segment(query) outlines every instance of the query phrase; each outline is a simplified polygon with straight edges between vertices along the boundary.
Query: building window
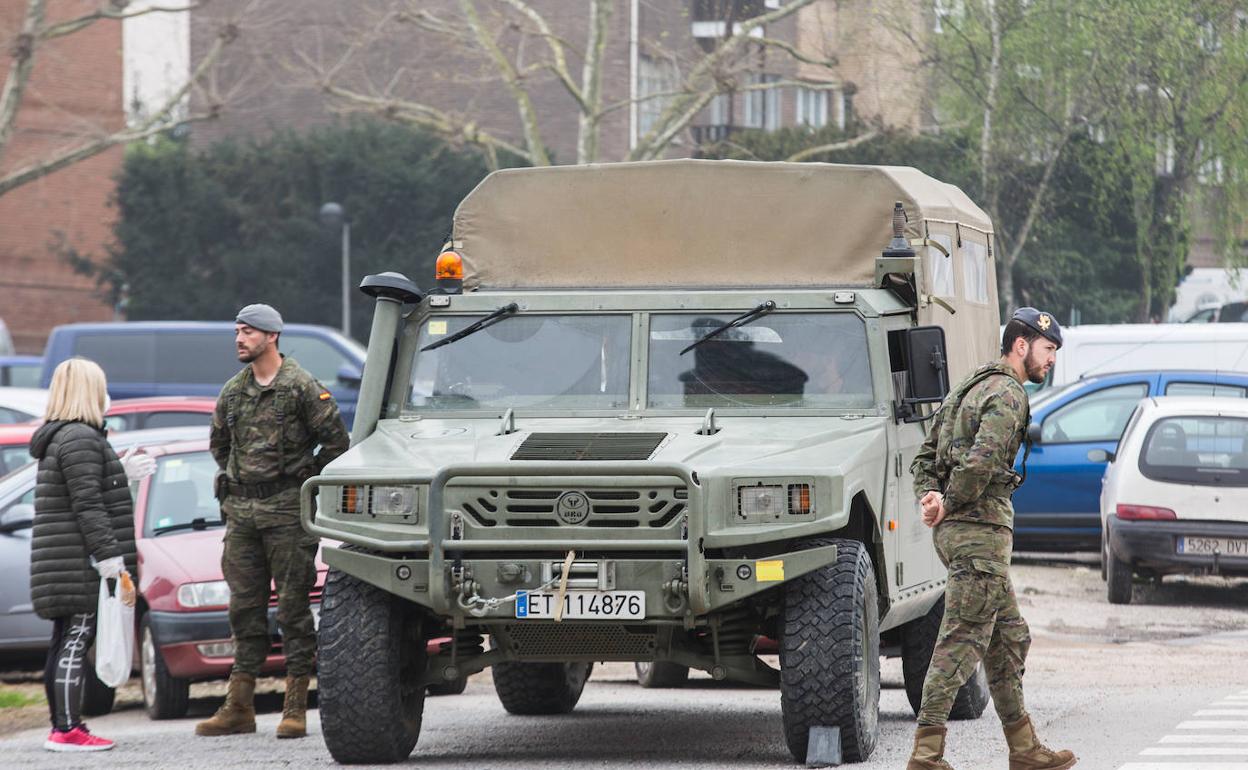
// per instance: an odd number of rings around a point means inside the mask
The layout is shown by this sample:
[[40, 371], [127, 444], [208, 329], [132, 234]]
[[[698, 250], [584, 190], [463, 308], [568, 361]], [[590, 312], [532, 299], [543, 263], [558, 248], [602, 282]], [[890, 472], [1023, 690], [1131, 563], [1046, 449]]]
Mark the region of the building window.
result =
[[828, 124], [828, 113], [829, 91], [803, 87], [796, 89], [796, 105], [795, 124], [800, 125], [805, 125], [815, 129], [821, 128]]
[[[781, 100], [780, 89], [774, 87], [770, 88], [745, 91], [743, 126], [771, 131], [780, 128], [780, 118]], [[749, 83], [754, 86], [778, 82], [779, 76], [756, 74], [749, 77]]]
[[711, 101], [709, 108], [710, 116], [709, 123], [712, 125], [728, 125], [731, 121], [730, 119], [732, 92], [716, 94]]
[[645, 136], [656, 126], [660, 117], [672, 98], [669, 94], [677, 90], [679, 86], [679, 76], [675, 63], [669, 60], [656, 58], [642, 54], [639, 58], [638, 65], [638, 131], [640, 136]]

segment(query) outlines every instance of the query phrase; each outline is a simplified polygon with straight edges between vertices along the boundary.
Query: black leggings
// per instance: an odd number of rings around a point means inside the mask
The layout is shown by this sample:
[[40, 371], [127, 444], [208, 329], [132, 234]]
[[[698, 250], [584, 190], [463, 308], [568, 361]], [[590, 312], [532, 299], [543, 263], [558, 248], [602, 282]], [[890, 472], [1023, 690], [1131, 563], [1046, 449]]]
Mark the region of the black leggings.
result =
[[81, 712], [84, 689], [88, 677], [93, 675], [86, 657], [95, 637], [95, 612], [55, 618], [52, 636], [44, 672], [44, 684], [53, 728], [66, 732], [81, 723]]

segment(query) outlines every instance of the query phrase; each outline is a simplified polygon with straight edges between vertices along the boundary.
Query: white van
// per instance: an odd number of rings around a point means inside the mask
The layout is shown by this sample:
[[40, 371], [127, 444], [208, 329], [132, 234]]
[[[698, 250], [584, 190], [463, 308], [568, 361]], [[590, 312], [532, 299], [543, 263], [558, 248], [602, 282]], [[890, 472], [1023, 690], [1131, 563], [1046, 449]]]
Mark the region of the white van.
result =
[[1222, 324], [1143, 324], [1081, 325], [1063, 329], [1063, 346], [1057, 353], [1055, 366], [1041, 389], [1067, 384], [1088, 375], [1127, 371], [1173, 369], [1248, 372], [1248, 323]]

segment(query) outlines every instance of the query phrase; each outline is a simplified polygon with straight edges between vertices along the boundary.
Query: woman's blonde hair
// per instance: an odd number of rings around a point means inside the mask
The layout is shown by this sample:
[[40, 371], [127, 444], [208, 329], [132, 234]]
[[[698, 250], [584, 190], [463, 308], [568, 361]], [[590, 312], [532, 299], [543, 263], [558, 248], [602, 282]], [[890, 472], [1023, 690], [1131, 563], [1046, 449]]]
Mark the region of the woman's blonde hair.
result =
[[49, 398], [45, 413], [45, 420], [79, 421], [98, 427], [103, 427], [107, 389], [106, 378], [102, 369], [95, 362], [82, 358], [71, 358], [56, 366], [51, 379]]

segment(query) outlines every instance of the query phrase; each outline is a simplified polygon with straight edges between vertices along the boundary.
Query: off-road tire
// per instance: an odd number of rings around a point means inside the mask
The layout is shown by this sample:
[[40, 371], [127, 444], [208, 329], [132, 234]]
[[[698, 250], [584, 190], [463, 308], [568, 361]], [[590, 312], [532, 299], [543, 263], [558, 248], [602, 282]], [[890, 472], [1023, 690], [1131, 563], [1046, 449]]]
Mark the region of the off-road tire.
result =
[[426, 689], [419, 683], [427, 665], [418, 606], [333, 568], [328, 572], [321, 604], [321, 620], [318, 635], [318, 696], [322, 731], [326, 746], [335, 760], [342, 764], [391, 763], [404, 761], [414, 749], [420, 733]]
[[1107, 595], [1109, 603], [1123, 605], [1128, 604], [1132, 601], [1133, 587], [1133, 572], [1130, 564], [1118, 558], [1107, 541], [1103, 547], [1103, 562], [1106, 573]]
[[[917, 716], [921, 706], [923, 686], [944, 615], [945, 602], [942, 598], [923, 616], [907, 623], [901, 630], [901, 639], [903, 678], [907, 696], [913, 711]], [[982, 661], [976, 668], [970, 679], [959, 689], [949, 715], [949, 719], [960, 720], [977, 719], [984, 713], [990, 699], [987, 675]]]
[[467, 676], [448, 682], [442, 682], [428, 685], [427, 691], [427, 695], [432, 696], [445, 696], [462, 694], [466, 689], [468, 678]]
[[592, 670], [593, 663], [545, 663], [504, 662], [494, 665], [492, 672], [495, 689], [504, 709], [510, 713], [520, 715], [553, 715], [570, 713], [575, 707]]
[[689, 675], [689, 667], [666, 661], [654, 661], [652, 662], [635, 662], [635, 669], [638, 683], [642, 688], [653, 689], [680, 688], [687, 683]]
[[780, 647], [782, 719], [786, 741], [795, 760], [806, 762], [809, 731], [814, 726], [840, 727], [842, 755], [846, 762], [866, 761], [876, 746], [879, 729], [880, 664], [877, 589], [870, 554], [861, 542], [837, 539], [816, 539], [803, 542], [805, 548], [837, 545], [837, 562], [790, 581], [784, 588], [784, 610]]
[[82, 715], [90, 717], [108, 715], [113, 709], [116, 694], [114, 689], [108, 686], [98, 679], [93, 664], [84, 666], [86, 677], [83, 690]]
[[174, 719], [184, 717], [189, 709], [190, 680], [174, 677], [169, 673], [159, 648], [155, 643], [150, 626], [149, 615], [145, 613], [140, 620], [139, 636], [140, 654], [140, 678], [145, 709], [150, 719], [157, 720]]

